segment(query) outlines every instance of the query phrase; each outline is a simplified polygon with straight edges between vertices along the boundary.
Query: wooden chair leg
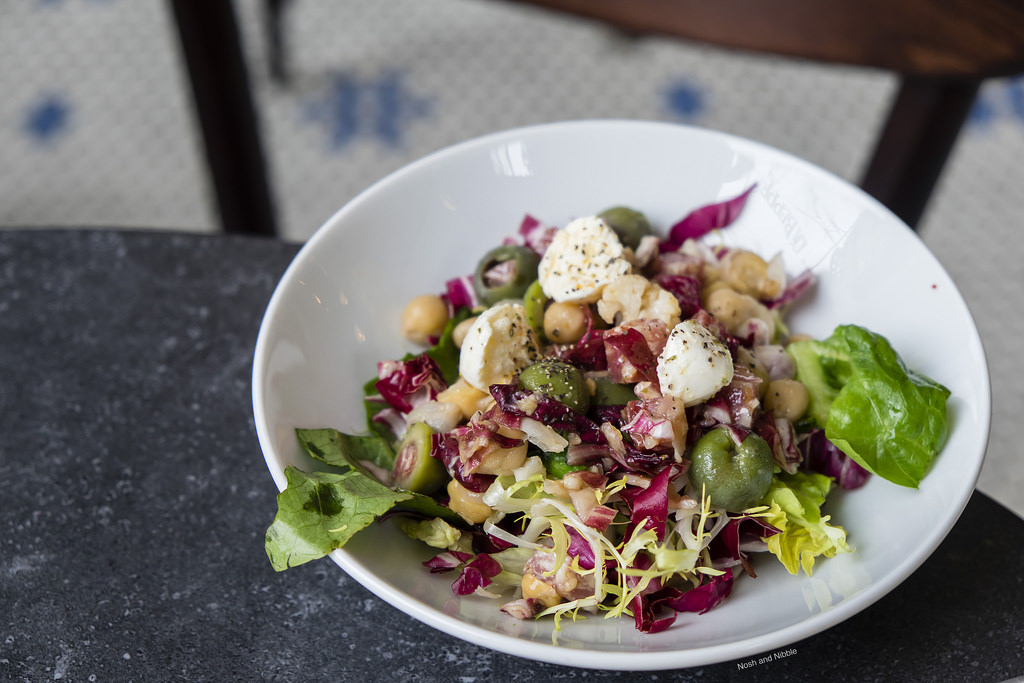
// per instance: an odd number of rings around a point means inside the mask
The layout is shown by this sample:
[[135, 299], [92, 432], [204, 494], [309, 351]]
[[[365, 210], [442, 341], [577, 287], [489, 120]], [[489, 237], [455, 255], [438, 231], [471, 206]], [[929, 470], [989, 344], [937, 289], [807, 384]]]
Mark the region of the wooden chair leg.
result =
[[907, 77], [902, 80], [860, 186], [888, 207], [914, 230], [933, 192], [947, 158], [970, 111], [980, 84], [979, 80], [952, 80], [917, 77]]
[[236, 18], [231, 0], [170, 0], [190, 81], [224, 232], [273, 236], [277, 234], [276, 222], [260, 135]]

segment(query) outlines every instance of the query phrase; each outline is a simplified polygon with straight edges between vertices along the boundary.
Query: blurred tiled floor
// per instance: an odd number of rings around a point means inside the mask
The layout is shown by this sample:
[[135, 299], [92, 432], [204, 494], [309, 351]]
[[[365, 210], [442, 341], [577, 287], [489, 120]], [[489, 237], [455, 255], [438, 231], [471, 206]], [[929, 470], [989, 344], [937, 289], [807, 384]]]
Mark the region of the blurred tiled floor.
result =
[[[490, 0], [293, 0], [284, 18], [293, 79], [283, 86], [268, 77], [261, 1], [236, 0], [263, 125], [282, 229], [287, 239], [304, 240], [341, 205], [378, 178], [431, 151], [479, 134], [532, 123], [594, 117], [637, 118], [685, 122], [738, 134], [790, 151], [850, 180], [856, 180], [894, 84], [891, 78], [871, 71], [813, 65], [676, 44], [662, 39], [630, 40], [589, 23]], [[24, 0], [0, 3], [0, 209], [0, 226], [91, 225], [216, 230], [216, 221], [173, 28], [164, 3], [123, 0]], [[1024, 515], [1024, 391], [1021, 380], [1020, 340], [1024, 338], [1024, 220], [1021, 216], [1024, 146], [1024, 79], [1002, 79], [986, 85], [921, 227], [921, 234], [958, 283], [978, 322], [992, 368], [994, 416], [989, 451], [979, 488]]]

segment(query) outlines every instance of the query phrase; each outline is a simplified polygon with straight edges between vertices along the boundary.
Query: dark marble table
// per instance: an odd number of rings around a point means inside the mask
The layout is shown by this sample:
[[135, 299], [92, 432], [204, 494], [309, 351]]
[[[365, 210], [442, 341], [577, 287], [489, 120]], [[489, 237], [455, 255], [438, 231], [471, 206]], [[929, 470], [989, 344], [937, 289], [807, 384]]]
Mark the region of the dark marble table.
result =
[[574, 669], [530, 662], [477, 647], [424, 626], [377, 599], [326, 559], [275, 575], [263, 551], [263, 534], [275, 511], [275, 487], [264, 466], [254, 430], [250, 394], [252, 351], [264, 306], [297, 247], [266, 239], [140, 232], [0, 230], [0, 680], [149, 681], [159, 680], [526, 681], [581, 679], [608, 681], [908, 680], [913, 681], [1000, 681], [1024, 674], [1024, 520], [977, 492], [939, 550], [899, 588], [864, 612], [817, 636], [792, 644], [792, 656], [748, 669], [733, 661], [697, 669], [638, 674]]

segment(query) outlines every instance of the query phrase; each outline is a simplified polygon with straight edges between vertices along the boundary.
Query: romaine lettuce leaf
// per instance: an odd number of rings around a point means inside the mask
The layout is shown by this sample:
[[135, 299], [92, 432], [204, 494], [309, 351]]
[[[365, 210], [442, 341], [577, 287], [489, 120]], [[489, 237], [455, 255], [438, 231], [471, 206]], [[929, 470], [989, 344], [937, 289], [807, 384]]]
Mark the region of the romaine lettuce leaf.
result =
[[821, 515], [821, 509], [833, 481], [828, 477], [819, 473], [798, 472], [793, 474], [780, 473], [774, 477], [764, 502], [770, 507], [761, 520], [777, 529], [780, 533], [763, 537], [769, 551], [777, 557], [791, 574], [797, 574], [800, 568], [810, 576], [817, 556], [832, 557], [838, 553], [847, 553], [852, 551], [847, 543], [845, 529], [828, 524], [830, 517]]
[[825, 431], [826, 438], [865, 469], [899, 485], [916, 488], [929, 470], [947, 435], [946, 401], [950, 393], [945, 387], [907, 368], [886, 339], [859, 326], [846, 325], [837, 327], [831, 336], [823, 341], [808, 340], [791, 343], [787, 348], [796, 363], [798, 379], [807, 386], [809, 393], [809, 414]]

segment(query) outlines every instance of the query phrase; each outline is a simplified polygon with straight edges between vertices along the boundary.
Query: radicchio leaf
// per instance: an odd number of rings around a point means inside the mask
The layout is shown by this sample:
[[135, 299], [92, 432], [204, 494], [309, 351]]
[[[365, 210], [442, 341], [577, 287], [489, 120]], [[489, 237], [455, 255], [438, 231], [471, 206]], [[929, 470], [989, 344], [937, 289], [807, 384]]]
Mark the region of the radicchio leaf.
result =
[[428, 354], [424, 353], [407, 360], [383, 361], [378, 364], [378, 379], [375, 384], [376, 389], [388, 404], [403, 413], [407, 413], [420, 403], [427, 400], [432, 400], [447, 387], [438, 364]]
[[782, 294], [776, 299], [767, 304], [768, 308], [774, 309], [789, 304], [800, 297], [816, 283], [817, 279], [813, 272], [806, 270], [795, 278], [788, 282]]
[[749, 544], [756, 543], [764, 545], [761, 539], [780, 533], [778, 529], [757, 517], [746, 515], [732, 518], [713, 540], [709, 549], [713, 559], [724, 558], [740, 562], [747, 573], [756, 579], [756, 575], [742, 546]]
[[580, 568], [587, 570], [594, 569], [596, 562], [592, 546], [576, 529], [567, 525], [565, 528], [569, 537], [569, 543], [566, 551], [569, 556], [577, 559]]
[[722, 574], [717, 576], [711, 576], [701, 585], [684, 592], [669, 588], [675, 595], [666, 598], [663, 603], [679, 612], [694, 612], [700, 614], [704, 614], [719, 604], [730, 595], [733, 584], [733, 575], [731, 571], [726, 571]]
[[440, 553], [433, 558], [422, 563], [432, 573], [444, 573], [455, 569], [467, 562], [473, 557], [473, 554], [459, 551], [445, 551]]
[[531, 249], [539, 255], [543, 255], [558, 229], [554, 227], [546, 227], [537, 219], [528, 214], [524, 216], [519, 229], [519, 233], [523, 240], [524, 245]]
[[448, 305], [449, 309], [449, 317], [454, 317], [457, 310], [464, 307], [472, 309], [477, 306], [479, 302], [477, 300], [472, 282], [472, 275], [468, 275], [452, 279], [446, 282], [446, 292], [442, 297]]
[[870, 476], [870, 473], [836, 447], [825, 435], [824, 429], [815, 429], [800, 440], [799, 447], [804, 459], [804, 469], [814, 472], [820, 473], [833, 478], [840, 487], [847, 490], [857, 489], [864, 485]]
[[679, 248], [686, 239], [697, 239], [716, 229], [727, 227], [739, 216], [749, 196], [756, 186], [756, 182], [737, 197], [697, 208], [670, 228], [668, 237], [661, 245], [661, 252], [673, 251]]
[[701, 294], [701, 283], [699, 279], [684, 275], [672, 275], [663, 273], [655, 276], [654, 281], [660, 286], [675, 296], [679, 303], [681, 312], [681, 319], [687, 319], [702, 309]]
[[489, 555], [484, 553], [480, 553], [464, 566], [459, 576], [452, 586], [453, 593], [460, 596], [473, 594], [478, 588], [485, 588], [491, 583], [491, 579], [499, 574], [502, 570], [500, 563]]
[[628, 532], [642, 524], [644, 528], [652, 529], [656, 532], [659, 543], [664, 539], [668, 509], [668, 490], [673, 479], [680, 473], [682, 468], [673, 462], [656, 474], [651, 480], [648, 488], [632, 487], [627, 487], [620, 491], [620, 495], [626, 502], [630, 509], [630, 523]]
[[457, 481], [468, 490], [475, 493], [483, 493], [494, 482], [495, 476], [470, 473], [466, 470], [459, 454], [459, 441], [456, 435], [441, 433], [431, 434], [431, 446], [430, 455], [442, 463], [451, 477]]
[[[544, 395], [520, 389], [511, 384], [495, 384], [490, 386], [490, 392], [503, 412], [522, 417], [529, 417], [557, 430], [562, 430], [576, 433], [584, 443], [602, 443], [604, 439], [596, 423], [565, 405]], [[524, 406], [530, 406], [532, 410], [525, 410]]]
[[603, 338], [610, 380], [619, 383], [633, 383], [641, 381], [657, 382], [657, 360], [648, 343], [647, 339], [637, 328], [625, 327], [606, 331]]

